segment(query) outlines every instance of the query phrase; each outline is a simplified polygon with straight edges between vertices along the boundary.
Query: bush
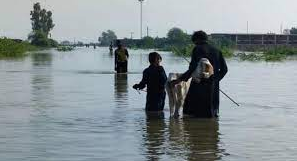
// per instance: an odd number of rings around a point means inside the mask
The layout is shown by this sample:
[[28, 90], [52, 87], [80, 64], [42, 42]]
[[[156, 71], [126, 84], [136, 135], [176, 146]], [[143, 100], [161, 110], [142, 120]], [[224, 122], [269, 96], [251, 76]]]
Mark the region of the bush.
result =
[[74, 50], [74, 47], [70, 46], [58, 46], [57, 49], [59, 51], [64, 51], [62, 52], [70, 51]]
[[51, 47], [58, 47], [59, 45], [59, 44], [56, 40], [50, 39], [48, 40]]
[[10, 39], [4, 38], [6, 39], [0, 39], [0, 56], [1, 58], [12, 57], [22, 57], [26, 55], [26, 51], [31, 51], [36, 50], [36, 47], [32, 46], [29, 42], [26, 41], [22, 42], [17, 42], [11, 39]]

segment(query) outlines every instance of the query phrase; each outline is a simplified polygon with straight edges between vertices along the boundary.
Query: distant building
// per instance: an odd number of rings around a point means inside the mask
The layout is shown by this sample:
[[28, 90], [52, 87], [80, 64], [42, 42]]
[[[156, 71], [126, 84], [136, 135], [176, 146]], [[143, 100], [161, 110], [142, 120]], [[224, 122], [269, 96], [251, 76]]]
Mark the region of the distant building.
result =
[[264, 47], [283, 46], [292, 46], [297, 47], [297, 35], [295, 34], [270, 34], [272, 33], [266, 34], [237, 34], [219, 33], [216, 33], [209, 35], [213, 38], [226, 38], [232, 41], [236, 46], [238, 49], [253, 47]]
[[290, 29], [284, 29], [283, 32], [283, 34], [287, 35], [290, 34]]

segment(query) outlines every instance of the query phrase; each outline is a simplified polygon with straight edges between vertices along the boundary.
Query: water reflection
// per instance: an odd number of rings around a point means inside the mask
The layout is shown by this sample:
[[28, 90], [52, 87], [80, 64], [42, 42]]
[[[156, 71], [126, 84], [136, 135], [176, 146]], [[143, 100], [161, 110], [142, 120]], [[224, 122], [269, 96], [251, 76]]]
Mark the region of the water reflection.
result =
[[186, 160], [190, 161], [205, 160], [220, 160], [224, 154], [224, 150], [219, 148], [219, 125], [217, 120], [213, 119], [194, 119], [190, 118], [178, 119], [170, 119], [168, 125], [166, 125], [164, 117], [164, 113], [157, 113], [155, 114], [147, 114], [145, 133], [143, 136], [145, 149], [145, 153], [147, 160], [158, 160], [165, 159], [161, 157], [167, 157], [172, 159], [170, 160]]
[[44, 107], [48, 106], [52, 104], [51, 97], [53, 96], [52, 81], [52, 74], [51, 70], [52, 64], [52, 54], [50, 53], [35, 53], [37, 54], [32, 54], [31, 59], [32, 57], [32, 65], [33, 63], [32, 70], [32, 78], [31, 82], [32, 90], [33, 101], [36, 107]]
[[30, 150], [38, 157], [44, 156], [46, 153], [46, 147], [44, 146], [46, 138], [52, 135], [48, 134], [50, 121], [52, 121], [51, 116], [49, 112], [50, 107], [54, 107], [54, 102], [53, 98], [54, 94], [53, 85], [52, 70], [51, 72], [53, 58], [51, 53], [36, 53], [31, 56], [32, 64], [32, 72], [31, 85], [32, 89], [31, 92], [32, 96], [33, 110], [31, 114], [30, 125], [30, 142], [32, 142], [35, 144], [31, 144]]
[[144, 145], [146, 148], [146, 156], [147, 160], [152, 161], [159, 160], [162, 154], [164, 154], [163, 147], [164, 147], [165, 139], [165, 130], [166, 126], [164, 116], [164, 112], [159, 112], [157, 113], [146, 113], [146, 128], [145, 130], [146, 132], [144, 136]]
[[217, 120], [215, 119], [196, 119], [184, 118], [181, 125], [183, 126], [179, 129], [183, 129], [184, 133], [183, 135], [184, 139], [184, 143], [187, 148], [188, 152], [187, 151], [186, 159], [190, 161], [203, 160], [219, 160], [222, 152], [219, 148], [219, 134], [218, 129], [219, 131], [219, 125]]
[[114, 77], [115, 99], [116, 102], [118, 103], [122, 103], [126, 102], [126, 101], [128, 98], [128, 78], [127, 74], [122, 74], [122, 73], [120, 74], [115, 74]]
[[35, 53], [31, 55], [33, 66], [33, 67], [42, 66], [47, 67], [51, 67], [52, 65], [52, 61], [53, 57], [51, 53]]

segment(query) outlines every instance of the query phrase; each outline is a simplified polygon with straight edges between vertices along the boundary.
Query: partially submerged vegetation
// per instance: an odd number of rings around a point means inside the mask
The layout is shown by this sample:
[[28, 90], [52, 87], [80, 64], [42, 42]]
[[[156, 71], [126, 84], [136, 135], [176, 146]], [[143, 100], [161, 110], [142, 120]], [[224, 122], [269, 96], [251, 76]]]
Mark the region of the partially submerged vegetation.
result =
[[59, 51], [64, 51], [62, 52], [70, 51], [74, 50], [74, 47], [72, 46], [58, 46], [57, 49]]
[[259, 50], [259, 52], [243, 52], [236, 54], [241, 60], [246, 61], [244, 60], [253, 61], [263, 61], [261, 60], [268, 61], [281, 61], [285, 59], [289, 56], [292, 56], [297, 55], [297, 49], [292, 47], [288, 47], [282, 46], [284, 47], [277, 47], [269, 49]]
[[17, 57], [15, 58], [22, 57], [23, 57], [27, 55], [27, 51], [33, 51], [38, 49], [37, 47], [32, 45], [28, 42], [27, 41], [19, 42], [15, 40], [4, 38], [2, 39], [0, 39], [0, 58], [12, 58]]

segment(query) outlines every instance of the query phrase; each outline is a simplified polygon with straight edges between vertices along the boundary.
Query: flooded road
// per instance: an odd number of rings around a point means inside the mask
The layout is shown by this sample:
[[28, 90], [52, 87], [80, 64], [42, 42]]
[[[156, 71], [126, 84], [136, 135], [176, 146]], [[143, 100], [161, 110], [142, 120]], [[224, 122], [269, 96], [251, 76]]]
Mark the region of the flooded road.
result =
[[[219, 120], [197, 119], [170, 119], [167, 99], [164, 112], [154, 116], [147, 116], [144, 110], [146, 93], [139, 93], [132, 89], [132, 85], [140, 81], [143, 69], [148, 66], [148, 51], [138, 50], [130, 50], [129, 74], [114, 74], [113, 69], [114, 59], [107, 48], [88, 49], [79, 48], [70, 52], [58, 52], [54, 50], [37, 52], [23, 59], [13, 60], [0, 60], [0, 160], [7, 161], [38, 161], [42, 160], [53, 161], [89, 161], [98, 160], [102, 161], [151, 160], [229, 160], [296, 160], [297, 154], [297, 100], [297, 60], [273, 63], [259, 62], [242, 62], [235, 60], [227, 60], [229, 72], [221, 83], [221, 89], [241, 104], [239, 108], [221, 94], [220, 116]], [[188, 67], [187, 62], [166, 52], [160, 52], [163, 58], [162, 64], [167, 72], [184, 72]]]

